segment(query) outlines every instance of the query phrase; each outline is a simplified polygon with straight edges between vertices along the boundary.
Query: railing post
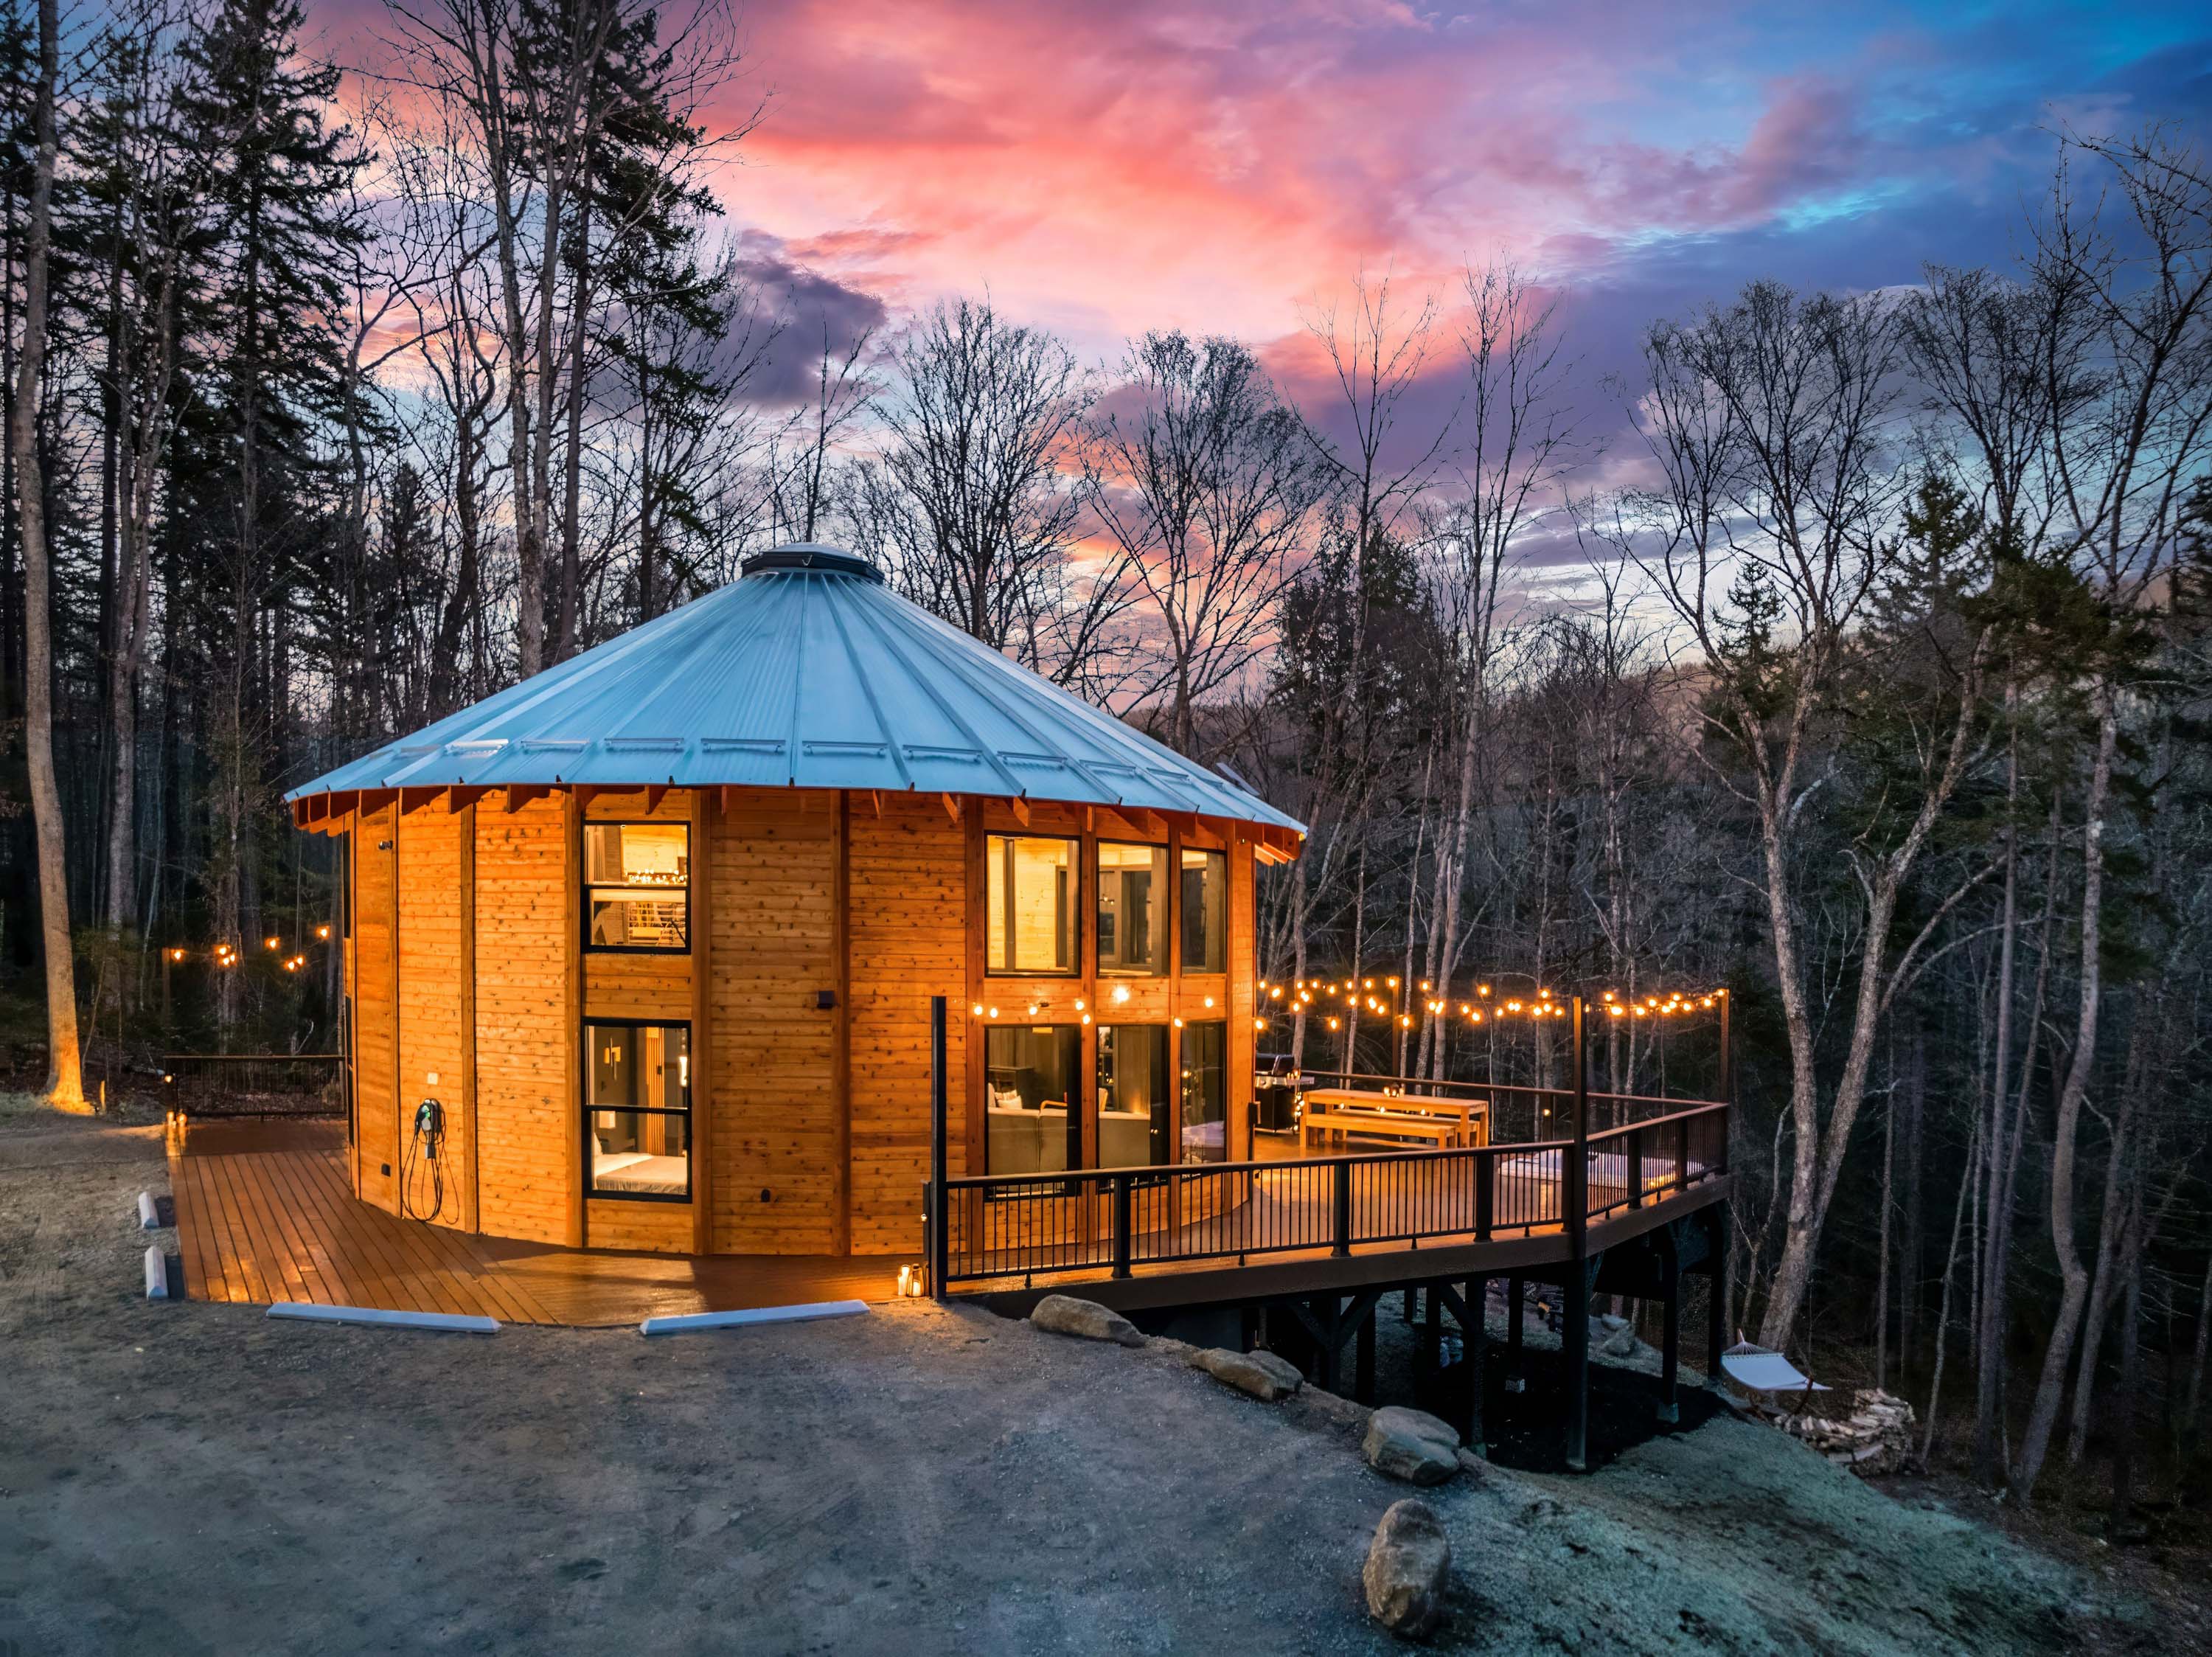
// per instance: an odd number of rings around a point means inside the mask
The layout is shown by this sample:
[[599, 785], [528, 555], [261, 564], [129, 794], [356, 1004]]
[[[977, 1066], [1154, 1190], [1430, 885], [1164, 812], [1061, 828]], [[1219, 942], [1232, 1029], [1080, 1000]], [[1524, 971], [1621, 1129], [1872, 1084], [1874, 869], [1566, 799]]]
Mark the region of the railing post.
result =
[[1673, 1186], [1677, 1193], [1686, 1191], [1687, 1186], [1688, 1154], [1691, 1118], [1686, 1114], [1675, 1123]]
[[1350, 1251], [1352, 1221], [1351, 1161], [1347, 1157], [1332, 1163], [1333, 1184], [1333, 1255], [1346, 1256]]
[[1117, 1280], [1131, 1277], [1132, 1191], [1133, 1179], [1127, 1173], [1116, 1173], [1113, 1179], [1111, 1221], [1112, 1240], [1112, 1276]]
[[931, 998], [932, 1169], [927, 1233], [930, 1291], [940, 1302], [947, 1297], [946, 1276], [950, 1263], [947, 1149], [946, 998], [939, 994]]
[[1473, 1153], [1476, 1172], [1476, 1237], [1479, 1241], [1489, 1241], [1495, 1222], [1495, 1195], [1498, 1161], [1486, 1148]]
[[1588, 1095], [1585, 1046], [1584, 1002], [1577, 995], [1571, 1003], [1571, 1058], [1572, 1082], [1570, 1106], [1570, 1136], [1572, 1142], [1565, 1184], [1572, 1191], [1563, 1191], [1563, 1217], [1572, 1236], [1574, 1258], [1578, 1264], [1584, 1257], [1584, 1234], [1587, 1229], [1588, 1123]]
[[1734, 1094], [1731, 1002], [1727, 990], [1724, 987], [1719, 990], [1719, 1100], [1725, 1105], [1732, 1105]]
[[1627, 1155], [1630, 1185], [1630, 1207], [1641, 1208], [1644, 1199], [1644, 1129], [1638, 1126], [1632, 1129], [1628, 1139]]
[[1583, 997], [1576, 994], [1571, 1003], [1572, 1114], [1568, 1185], [1571, 1197], [1563, 1216], [1570, 1242], [1570, 1266], [1564, 1312], [1563, 1341], [1568, 1369], [1569, 1398], [1566, 1463], [1571, 1471], [1587, 1471], [1589, 1380], [1588, 1366], [1589, 1277], [1587, 1268], [1588, 1098]]

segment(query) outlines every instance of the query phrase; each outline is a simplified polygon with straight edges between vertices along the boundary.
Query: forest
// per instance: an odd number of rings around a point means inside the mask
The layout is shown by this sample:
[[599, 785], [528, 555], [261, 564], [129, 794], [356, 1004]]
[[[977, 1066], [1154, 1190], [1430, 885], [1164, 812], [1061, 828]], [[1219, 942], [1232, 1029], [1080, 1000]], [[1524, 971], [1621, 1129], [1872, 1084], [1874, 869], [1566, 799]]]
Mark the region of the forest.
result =
[[1290, 992], [1264, 1045], [1313, 1066], [1400, 1075], [1554, 1080], [1571, 1060], [1557, 1025], [1476, 1020], [1484, 993], [1690, 997], [1684, 1013], [1602, 1020], [1587, 1061], [1620, 1091], [1695, 1092], [1713, 1083], [1711, 990], [1735, 1008], [1735, 1325], [1765, 1344], [1904, 1393], [1923, 1416], [1925, 1456], [2021, 1500], [2087, 1490], [2124, 1534], [2132, 1505], [2212, 1486], [2203, 1393], [2212, 1314], [2212, 177], [2195, 136], [2170, 125], [2053, 137], [2054, 169], [2002, 268], [1905, 268], [1895, 288], [1831, 293], [1759, 281], [1648, 326], [1632, 375], [1592, 375], [1557, 290], [1502, 258], [1432, 288], [1370, 271], [1304, 314], [1319, 390], [1292, 398], [1262, 344], [1159, 329], [1102, 362], [977, 294], [910, 309], [840, 286], [740, 233], [720, 205], [762, 107], [739, 16], [710, 0], [388, 0], [358, 64], [318, 59], [295, 0], [125, 0], [94, 11], [9, 0], [0, 13], [0, 343], [9, 428], [0, 540], [0, 959], [15, 1008], [12, 1064], [66, 1103], [142, 1082], [166, 1051], [327, 1051], [337, 1039], [332, 843], [293, 832], [283, 790], [732, 580], [745, 553], [793, 539], [850, 546], [929, 611], [1249, 786], [1310, 825], [1305, 856], [1262, 884], [1261, 976]]

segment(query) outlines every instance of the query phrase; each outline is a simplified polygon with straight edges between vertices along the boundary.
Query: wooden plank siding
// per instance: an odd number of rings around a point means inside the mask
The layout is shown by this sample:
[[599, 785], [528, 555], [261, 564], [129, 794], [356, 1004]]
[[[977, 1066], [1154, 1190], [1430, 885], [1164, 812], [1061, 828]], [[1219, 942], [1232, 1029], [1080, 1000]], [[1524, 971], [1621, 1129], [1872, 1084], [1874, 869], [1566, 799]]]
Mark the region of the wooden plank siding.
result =
[[[437, 805], [402, 816], [397, 835], [398, 1006], [398, 1165], [399, 1212], [450, 1226], [467, 1228], [474, 1154], [466, 1094], [474, 1033], [468, 1023], [467, 945], [462, 933], [468, 898], [462, 842], [468, 819]], [[413, 1143], [412, 1124], [417, 1106], [425, 1097], [441, 1100], [445, 1121], [442, 1188], [439, 1188], [421, 1148]]]
[[[921, 1188], [930, 1172], [929, 1001], [942, 993], [949, 1001], [947, 1069], [953, 1078], [969, 1075], [966, 1036], [968, 836], [936, 797], [888, 795], [855, 798], [850, 813], [848, 948], [850, 959], [851, 1248], [856, 1254], [921, 1249]], [[967, 1171], [969, 1160], [956, 1124], [949, 1155], [955, 1175]], [[968, 1103], [962, 1087], [951, 1101], [957, 1124]]]
[[477, 1072], [480, 1146], [477, 1180], [484, 1232], [542, 1242], [567, 1242], [571, 1234], [580, 1121], [574, 1105], [579, 1029], [569, 1015], [567, 984], [577, 929], [568, 902], [567, 804], [559, 797], [535, 800], [517, 811], [478, 811], [476, 825]]
[[356, 1093], [359, 1196], [376, 1206], [392, 1210], [396, 1205], [397, 1005], [393, 992], [393, 970], [396, 959], [393, 933], [395, 805], [388, 805], [362, 818], [356, 839], [356, 996], [357, 1073]]
[[[1077, 1087], [1085, 1163], [1096, 1166], [1097, 1025], [1150, 1023], [1168, 1028], [1171, 1078], [1182, 1069], [1186, 1022], [1223, 1023], [1229, 1157], [1248, 1161], [1255, 1043], [1255, 832], [1242, 825], [1077, 807], [938, 795], [672, 788], [553, 792], [513, 808], [503, 792], [452, 812], [442, 796], [414, 797], [358, 819], [353, 844], [354, 929], [346, 974], [354, 995], [359, 1196], [396, 1211], [401, 1148], [415, 1103], [429, 1093], [447, 1105], [447, 1226], [526, 1241], [684, 1254], [917, 1257], [930, 1142], [929, 1000], [947, 997], [951, 1173], [985, 1173], [984, 1046], [971, 1003], [1000, 1008], [1002, 1022], [1066, 1023], [1081, 1032]], [[692, 1031], [693, 1199], [687, 1203], [589, 1195], [580, 1037], [592, 1020], [685, 1024]], [[583, 839], [593, 821], [680, 821], [691, 825], [690, 949], [616, 954], [584, 949]], [[1077, 972], [1063, 978], [993, 977], [985, 971], [984, 838], [997, 832], [1063, 836], [1079, 842]], [[1099, 978], [1096, 968], [1097, 846], [1104, 838], [1167, 847], [1169, 971], [1156, 978]], [[1186, 977], [1181, 967], [1181, 850], [1223, 850], [1229, 869], [1227, 971]]]
[[840, 1026], [835, 1011], [817, 1006], [818, 993], [836, 985], [835, 891], [839, 852], [835, 809], [800, 810], [789, 796], [747, 794], [715, 816], [709, 835], [711, 977], [708, 1001], [712, 1033], [708, 1093], [714, 1113], [711, 1238], [717, 1252], [824, 1254], [834, 1251], [841, 1196], [835, 1048]]

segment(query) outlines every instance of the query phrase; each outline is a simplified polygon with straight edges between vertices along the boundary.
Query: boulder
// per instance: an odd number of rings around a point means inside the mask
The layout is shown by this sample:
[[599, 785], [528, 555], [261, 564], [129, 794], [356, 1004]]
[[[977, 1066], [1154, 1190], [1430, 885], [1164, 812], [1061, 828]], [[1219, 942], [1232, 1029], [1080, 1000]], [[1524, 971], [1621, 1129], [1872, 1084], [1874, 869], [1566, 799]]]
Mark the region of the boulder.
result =
[[1460, 1470], [1458, 1435], [1455, 1429], [1431, 1414], [1405, 1407], [1389, 1406], [1376, 1410], [1370, 1418], [1362, 1449], [1367, 1464], [1386, 1476], [1426, 1487], [1450, 1480]]
[[1222, 1382], [1264, 1401], [1274, 1401], [1297, 1393], [1304, 1381], [1298, 1368], [1275, 1354], [1263, 1350], [1244, 1353], [1223, 1349], [1194, 1349], [1188, 1362]]
[[1096, 1340], [1111, 1341], [1126, 1347], [1142, 1347], [1146, 1338], [1127, 1320], [1108, 1307], [1093, 1301], [1060, 1295], [1048, 1295], [1037, 1302], [1029, 1319], [1037, 1327], [1058, 1333]]
[[1369, 1614], [1398, 1637], [1419, 1640], [1434, 1632], [1443, 1619], [1451, 1554], [1449, 1541], [1436, 1514], [1424, 1503], [1409, 1498], [1395, 1503], [1379, 1521], [1362, 1573]]
[[1615, 1357], [1630, 1357], [1634, 1355], [1639, 1347], [1639, 1343], [1632, 1330], [1624, 1327], [1607, 1336], [1598, 1347], [1600, 1353], [1605, 1355]]

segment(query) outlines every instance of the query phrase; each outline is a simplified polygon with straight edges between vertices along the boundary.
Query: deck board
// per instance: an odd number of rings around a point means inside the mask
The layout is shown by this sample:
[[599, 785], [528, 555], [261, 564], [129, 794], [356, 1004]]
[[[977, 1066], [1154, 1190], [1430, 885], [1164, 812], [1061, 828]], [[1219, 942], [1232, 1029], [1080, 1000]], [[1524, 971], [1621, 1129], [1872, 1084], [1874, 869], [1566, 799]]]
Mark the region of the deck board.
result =
[[170, 1145], [171, 1180], [189, 1299], [263, 1304], [283, 1299], [401, 1311], [455, 1312], [520, 1324], [605, 1325], [635, 1323], [648, 1316], [744, 1309], [826, 1299], [888, 1300], [893, 1293], [900, 1257], [696, 1257], [571, 1249], [476, 1235], [386, 1214], [353, 1197], [345, 1178], [343, 1125], [330, 1122], [191, 1124]]

